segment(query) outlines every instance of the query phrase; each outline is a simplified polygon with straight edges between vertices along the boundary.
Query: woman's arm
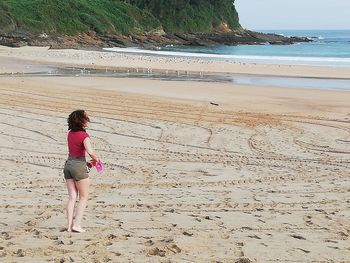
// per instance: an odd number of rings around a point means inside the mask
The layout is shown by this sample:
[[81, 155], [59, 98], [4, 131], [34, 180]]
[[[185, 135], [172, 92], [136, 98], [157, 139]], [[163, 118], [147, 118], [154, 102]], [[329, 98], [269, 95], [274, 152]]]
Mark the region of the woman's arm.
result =
[[94, 162], [98, 162], [99, 160], [99, 159], [95, 153], [92, 146], [91, 141], [89, 137], [88, 137], [84, 139], [83, 143], [86, 151], [92, 159]]

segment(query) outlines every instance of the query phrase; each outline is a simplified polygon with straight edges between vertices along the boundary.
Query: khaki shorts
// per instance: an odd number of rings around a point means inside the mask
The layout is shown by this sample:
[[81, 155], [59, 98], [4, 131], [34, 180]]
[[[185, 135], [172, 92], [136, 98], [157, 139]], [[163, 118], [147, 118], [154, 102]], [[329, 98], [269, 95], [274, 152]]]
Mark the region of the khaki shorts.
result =
[[67, 161], [65, 162], [64, 171], [64, 177], [67, 181], [67, 179], [72, 179], [75, 181], [77, 181], [85, 179], [89, 177], [88, 172], [88, 168], [86, 164], [86, 159], [83, 157], [69, 157]]

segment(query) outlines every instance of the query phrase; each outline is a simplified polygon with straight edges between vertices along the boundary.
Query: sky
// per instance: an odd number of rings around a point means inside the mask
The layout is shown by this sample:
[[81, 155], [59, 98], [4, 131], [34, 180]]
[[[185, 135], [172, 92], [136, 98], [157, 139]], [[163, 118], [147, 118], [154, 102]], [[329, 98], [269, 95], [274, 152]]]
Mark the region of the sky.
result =
[[350, 29], [350, 0], [235, 0], [235, 5], [240, 17], [240, 23], [243, 28], [254, 30], [265, 29]]

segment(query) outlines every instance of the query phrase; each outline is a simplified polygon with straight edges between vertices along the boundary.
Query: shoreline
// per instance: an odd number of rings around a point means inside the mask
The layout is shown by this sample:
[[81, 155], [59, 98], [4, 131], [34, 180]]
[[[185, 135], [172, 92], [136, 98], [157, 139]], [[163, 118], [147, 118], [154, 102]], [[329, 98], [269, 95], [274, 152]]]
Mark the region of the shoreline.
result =
[[[165, 49], [166, 50], [161, 49], [157, 50], [142, 48], [121, 48], [115, 47], [113, 48], [103, 48], [103, 51], [120, 53], [127, 54], [132, 55], [130, 54], [150, 55], [164, 57], [175, 57], [187, 59], [201, 59], [211, 61], [223, 61], [241, 63], [253, 64], [268, 65], [272, 65], [303, 66], [321, 67], [338, 68], [350, 68], [350, 58], [330, 57], [302, 57], [280, 56], [247, 55], [233, 55], [225, 54], [193, 52], [189, 51], [181, 50], [174, 51]], [[338, 63], [332, 65], [330, 63]]]
[[215, 73], [191, 72], [184, 72], [164, 70], [153, 70], [129, 68], [100, 69], [92, 68], [58, 67], [50, 66], [39, 71], [25, 72], [8, 72], [0, 73], [0, 77], [24, 78], [37, 77], [58, 77], [63, 78], [67, 77], [110, 78], [121, 79], [125, 78], [132, 79], [144, 79], [164, 81], [189, 82], [208, 83], [212, 82], [219, 83], [225, 83], [235, 85], [241, 85], [265, 87], [270, 87], [300, 89], [346, 91], [350, 91], [350, 78], [335, 78], [313, 77], [300, 77], [294, 76], [290, 77], [284, 76], [265, 75], [241, 74]]
[[300, 77], [343, 78], [349, 78], [350, 74], [350, 68], [317, 67], [311, 66], [281, 65], [277, 64], [273, 65], [255, 64], [235, 62], [217, 61], [207, 61], [199, 59], [186, 59], [175, 57], [149, 56], [131, 54], [123, 54], [112, 52], [75, 50], [52, 50], [45, 47], [33, 47], [11, 48], [0, 46], [0, 57], [7, 58], [21, 59], [41, 63], [48, 64], [52, 63], [56, 65], [81, 67], [104, 68], [143, 68], [157, 70], [166, 70], [189, 71], [203, 72], [224, 73], [249, 74], [256, 75], [271, 75], [272, 71], [274, 76], [286, 76], [291, 77], [296, 76]]
[[[53, 50], [41, 47], [9, 48], [0, 46], [0, 56], [7, 60], [3, 66], [0, 61], [0, 73], [2, 77], [7, 75], [15, 77], [24, 76], [56, 76], [60, 77], [69, 76], [84, 77], [88, 76], [122, 78], [158, 79], [164, 81], [189, 81], [230, 83], [234, 85], [287, 88], [302, 88], [316, 90], [336, 90], [345, 92], [350, 90], [350, 68], [318, 67], [274, 64], [276, 65], [253, 64], [228, 61], [212, 61], [195, 58], [170, 57], [158, 55], [150, 55], [119, 53], [101, 51], [73, 50]], [[16, 62], [24, 65], [20, 70], [16, 69]]]

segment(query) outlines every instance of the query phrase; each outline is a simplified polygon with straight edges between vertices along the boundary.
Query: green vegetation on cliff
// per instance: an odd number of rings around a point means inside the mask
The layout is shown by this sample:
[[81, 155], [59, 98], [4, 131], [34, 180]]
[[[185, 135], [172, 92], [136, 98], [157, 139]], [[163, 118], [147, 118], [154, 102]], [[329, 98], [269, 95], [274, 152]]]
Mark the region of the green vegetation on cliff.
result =
[[0, 33], [17, 31], [35, 33], [62, 34], [73, 35], [90, 30], [92, 30], [100, 34], [113, 34], [117, 33], [126, 34], [137, 34], [163, 28], [166, 32], [210, 32], [222, 22], [226, 23], [232, 28], [239, 28], [238, 15], [231, 0], [115, 0], [0, 0]]
[[16, 24], [12, 16], [11, 16], [7, 6], [1, 1], [0, 2], [0, 33], [3, 32], [9, 32], [15, 30], [16, 26]]
[[236, 29], [240, 27], [239, 22], [238, 14], [233, 4], [234, 0], [127, 0], [127, 2], [135, 5], [141, 9], [150, 11], [155, 17], [159, 19], [165, 31], [170, 32], [209, 32], [220, 25], [221, 22], [228, 24], [231, 29]]
[[159, 21], [149, 14], [133, 6], [122, 1], [100, 0], [28, 0], [0, 0], [0, 10], [7, 10], [11, 18], [16, 21], [18, 28], [31, 32], [40, 32], [64, 34], [72, 35], [89, 30], [93, 30], [99, 33], [123, 33], [123, 34], [144, 32], [161, 26]]

